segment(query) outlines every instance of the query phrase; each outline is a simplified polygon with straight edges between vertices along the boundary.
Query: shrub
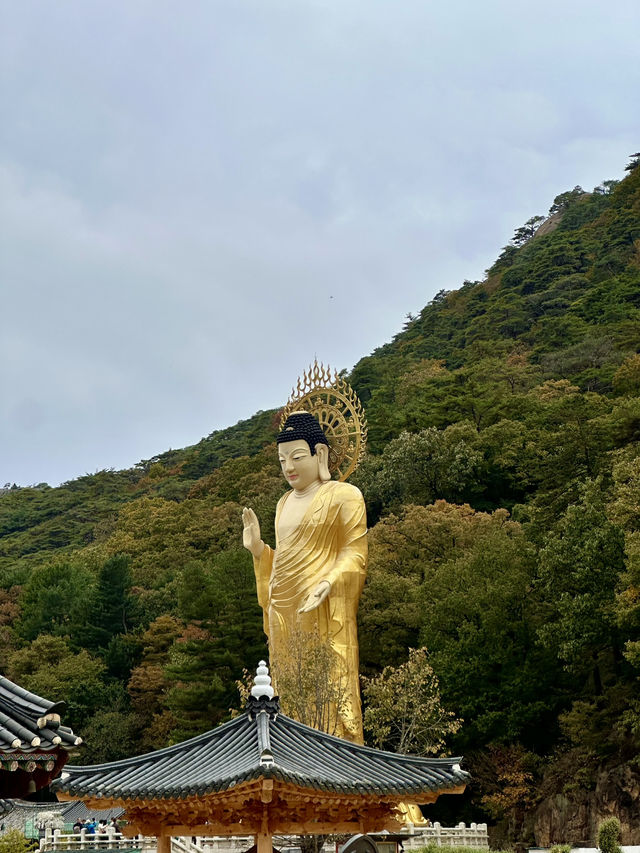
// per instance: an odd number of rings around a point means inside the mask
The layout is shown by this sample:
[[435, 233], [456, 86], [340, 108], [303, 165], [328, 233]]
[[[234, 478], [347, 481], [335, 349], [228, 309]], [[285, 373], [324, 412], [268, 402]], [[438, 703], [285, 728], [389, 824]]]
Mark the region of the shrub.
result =
[[550, 853], [571, 853], [571, 845], [567, 844], [556, 844], [551, 847]]
[[29, 853], [32, 849], [32, 845], [18, 829], [10, 829], [5, 834], [0, 837], [0, 853]]
[[600, 825], [598, 832], [598, 846], [602, 853], [622, 853], [618, 843], [621, 833], [621, 826], [619, 820], [615, 817], [605, 819]]

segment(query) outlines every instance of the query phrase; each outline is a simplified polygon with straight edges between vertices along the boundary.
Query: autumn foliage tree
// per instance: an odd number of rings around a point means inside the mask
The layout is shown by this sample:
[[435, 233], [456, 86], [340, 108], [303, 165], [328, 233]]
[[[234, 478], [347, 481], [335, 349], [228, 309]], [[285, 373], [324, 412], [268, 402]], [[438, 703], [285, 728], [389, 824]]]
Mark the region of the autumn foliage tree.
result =
[[462, 723], [452, 712], [444, 709], [441, 703], [438, 680], [430, 664], [427, 648], [409, 649], [409, 659], [398, 667], [386, 666], [378, 676], [363, 680], [366, 708], [364, 718], [365, 729], [377, 747], [401, 753], [427, 754], [438, 754], [443, 748], [448, 737], [458, 731]]
[[330, 734], [336, 734], [338, 720], [336, 712], [342, 710], [346, 701], [345, 683], [335, 677], [336, 669], [336, 655], [329, 641], [323, 639], [316, 633], [294, 628], [284, 646], [286, 651], [273, 666], [273, 673], [284, 712], [300, 722]]

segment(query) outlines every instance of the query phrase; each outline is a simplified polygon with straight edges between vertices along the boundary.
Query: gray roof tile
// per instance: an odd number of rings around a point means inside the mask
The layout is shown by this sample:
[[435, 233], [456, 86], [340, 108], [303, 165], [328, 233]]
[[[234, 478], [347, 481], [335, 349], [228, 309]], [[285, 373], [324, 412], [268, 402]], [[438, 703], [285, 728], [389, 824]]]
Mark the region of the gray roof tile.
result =
[[86, 766], [67, 766], [61, 777], [52, 784], [55, 789], [73, 797], [104, 798], [123, 800], [183, 798], [230, 789], [241, 782], [263, 777], [277, 779], [303, 787], [329, 792], [410, 796], [414, 794], [439, 791], [465, 785], [469, 777], [459, 766], [460, 758], [430, 758], [396, 754], [358, 745], [311, 728], [273, 710], [273, 703], [268, 706], [257, 699], [247, 713], [195, 738], [148, 754], [106, 764]]
[[52, 751], [60, 747], [69, 750], [83, 741], [73, 733], [71, 729], [60, 724], [60, 715], [65, 703], [49, 701], [28, 691], [4, 677], [0, 675], [0, 754]]

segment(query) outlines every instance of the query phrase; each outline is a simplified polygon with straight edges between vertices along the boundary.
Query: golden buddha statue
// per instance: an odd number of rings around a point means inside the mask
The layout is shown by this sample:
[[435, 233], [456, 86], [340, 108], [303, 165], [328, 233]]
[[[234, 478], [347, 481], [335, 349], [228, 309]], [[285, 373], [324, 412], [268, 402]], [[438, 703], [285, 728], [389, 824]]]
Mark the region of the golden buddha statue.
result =
[[360, 404], [352, 389], [336, 373], [315, 363], [299, 380], [283, 413], [277, 444], [282, 473], [291, 487], [278, 502], [275, 521], [276, 545], [274, 550], [262, 541], [258, 519], [252, 509], [243, 509], [243, 543], [253, 556], [259, 602], [263, 610], [265, 632], [268, 637], [272, 669], [277, 687], [278, 665], [290, 659], [293, 634], [315, 635], [330, 651], [330, 681], [339, 700], [331, 700], [327, 722], [330, 733], [363, 744], [358, 665], [357, 609], [365, 578], [367, 557], [366, 512], [363, 497], [357, 488], [344, 482], [362, 457], [366, 440], [366, 421]]
[[259, 603], [263, 609], [265, 631], [268, 637], [273, 670], [277, 680], [278, 661], [288, 654], [288, 644], [293, 630], [313, 633], [330, 644], [334, 657], [332, 681], [341, 684], [341, 702], [333, 711], [332, 733], [358, 743], [363, 741], [358, 672], [357, 608], [365, 577], [367, 553], [365, 504], [360, 491], [348, 483], [332, 480], [329, 470], [329, 443], [317, 420], [310, 413], [297, 411], [288, 417], [277, 439], [280, 464], [291, 489], [279, 501], [276, 512], [276, 550], [262, 542], [258, 520], [252, 509], [243, 510], [243, 545], [253, 554]]

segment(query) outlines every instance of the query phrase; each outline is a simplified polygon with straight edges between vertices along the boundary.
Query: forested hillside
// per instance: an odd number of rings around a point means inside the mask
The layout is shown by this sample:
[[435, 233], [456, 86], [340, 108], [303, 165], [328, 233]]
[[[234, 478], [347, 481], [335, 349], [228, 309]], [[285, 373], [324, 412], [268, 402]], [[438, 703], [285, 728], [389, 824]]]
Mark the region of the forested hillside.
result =
[[[485, 817], [503, 823], [513, 838], [539, 842], [553, 822], [553, 803], [583, 802], [595, 814], [603, 778], [614, 779], [614, 806], [629, 826], [636, 807], [628, 793], [640, 780], [640, 156], [633, 157], [627, 178], [585, 192], [579, 187], [558, 195], [543, 226], [537, 216], [520, 228], [483, 279], [437, 295], [394, 339], [357, 364], [349, 378], [366, 406], [371, 452], [353, 478], [367, 499], [371, 545], [369, 573], [360, 609], [361, 668], [368, 676], [407, 659], [409, 647], [426, 646], [440, 683], [442, 704], [465, 721], [446, 749], [464, 753], [475, 780], [468, 797], [439, 807], [458, 819]], [[0, 494], [0, 664], [5, 674], [34, 691], [69, 703], [68, 721], [88, 742], [79, 760], [94, 763], [158, 747], [209, 728], [239, 704], [235, 680], [266, 653], [250, 558], [240, 547], [241, 507], [251, 504], [263, 521], [265, 541], [273, 541], [274, 506], [284, 489], [273, 446], [278, 413], [268, 411], [204, 439], [193, 447], [161, 454], [125, 472], [105, 471], [54, 487], [8, 488]]]

